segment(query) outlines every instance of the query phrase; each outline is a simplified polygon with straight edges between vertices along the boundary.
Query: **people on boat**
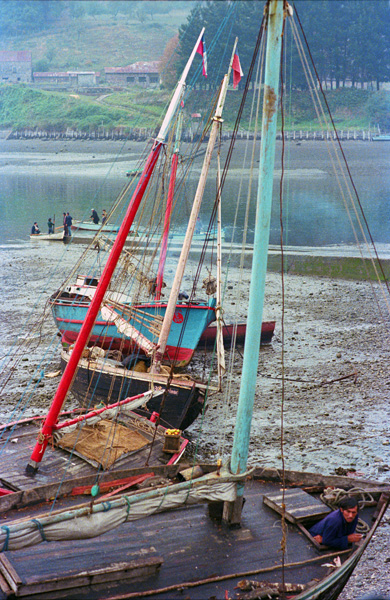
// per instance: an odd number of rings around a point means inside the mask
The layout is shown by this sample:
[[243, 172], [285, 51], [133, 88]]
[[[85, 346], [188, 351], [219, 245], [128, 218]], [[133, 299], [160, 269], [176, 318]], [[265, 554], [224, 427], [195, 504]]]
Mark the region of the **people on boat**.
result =
[[66, 220], [66, 214], [64, 211], [63, 216], [63, 222], [64, 236], [67, 236], [68, 234]]
[[35, 221], [31, 229], [31, 233], [32, 235], [36, 235], [41, 233], [38, 225]]
[[92, 207], [90, 217], [95, 224], [99, 224], [99, 217], [97, 211], [93, 208]]
[[104, 224], [106, 222], [107, 218], [107, 213], [105, 209], [103, 209], [102, 214], [102, 224]]
[[199, 216], [197, 218], [195, 230], [195, 233], [200, 234], [202, 230], [202, 222]]
[[347, 549], [349, 544], [358, 542], [362, 539], [362, 535], [355, 532], [358, 520], [358, 503], [355, 497], [346, 497], [341, 500], [338, 509], [332, 512], [312, 527], [309, 532], [316, 541], [320, 544], [342, 550]]
[[69, 212], [67, 212], [65, 217], [66, 231], [65, 235], [70, 236], [71, 236], [71, 228], [73, 220]]
[[47, 227], [48, 225], [48, 234], [53, 234], [54, 232], [54, 224], [51, 218], [48, 218]]

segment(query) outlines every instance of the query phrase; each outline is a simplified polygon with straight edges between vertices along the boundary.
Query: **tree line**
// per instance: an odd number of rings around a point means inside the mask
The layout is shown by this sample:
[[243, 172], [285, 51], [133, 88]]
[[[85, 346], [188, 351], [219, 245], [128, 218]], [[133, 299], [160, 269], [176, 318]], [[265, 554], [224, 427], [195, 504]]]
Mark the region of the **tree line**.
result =
[[[320, 80], [330, 87], [338, 88], [343, 86], [362, 87], [367, 85], [379, 89], [379, 84], [390, 81], [390, 5], [388, 0], [296, 0], [292, 5], [303, 28]], [[177, 72], [180, 72], [201, 28], [206, 27], [206, 48], [209, 44], [208, 82], [211, 86], [217, 85], [225, 71], [230, 57], [226, 56], [227, 48], [231, 48], [235, 37], [239, 38], [238, 51], [244, 74], [248, 74], [255, 42], [263, 15], [265, 2], [245, 0], [238, 2], [212, 0], [205, 3], [199, 3], [191, 12], [185, 24], [180, 28], [177, 66]], [[294, 74], [291, 83], [292, 88], [301, 89], [307, 85], [301, 70], [296, 68], [299, 61], [298, 53], [294, 51], [289, 66]], [[245, 76], [241, 81], [240, 86], [245, 85]], [[288, 44], [288, 32], [284, 44]]]

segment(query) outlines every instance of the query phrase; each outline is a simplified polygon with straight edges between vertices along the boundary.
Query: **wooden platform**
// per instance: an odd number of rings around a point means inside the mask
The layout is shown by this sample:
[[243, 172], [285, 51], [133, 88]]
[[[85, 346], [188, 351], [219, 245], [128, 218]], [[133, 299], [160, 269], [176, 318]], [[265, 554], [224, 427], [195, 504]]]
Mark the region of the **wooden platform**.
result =
[[[63, 570], [59, 573], [48, 572], [44, 575], [36, 572], [30, 573], [21, 578], [13, 565], [5, 554], [0, 554], [0, 588], [6, 597], [34, 597], [38, 600], [45, 597], [52, 598], [68, 598], [75, 590], [86, 589], [90, 587], [97, 587], [120, 581], [136, 582], [155, 575], [163, 562], [162, 558], [145, 551], [142, 558], [106, 564], [101, 568], [89, 568], [81, 571], [77, 566], [72, 568], [64, 566]], [[50, 557], [46, 557], [49, 563]]]
[[263, 497], [263, 502], [274, 510], [279, 514], [283, 513], [282, 505], [284, 501], [285, 507], [285, 518], [294, 524], [299, 522], [316, 521], [321, 519], [331, 512], [331, 509], [322, 502], [299, 488], [292, 489], [282, 490], [273, 494], [267, 495]]

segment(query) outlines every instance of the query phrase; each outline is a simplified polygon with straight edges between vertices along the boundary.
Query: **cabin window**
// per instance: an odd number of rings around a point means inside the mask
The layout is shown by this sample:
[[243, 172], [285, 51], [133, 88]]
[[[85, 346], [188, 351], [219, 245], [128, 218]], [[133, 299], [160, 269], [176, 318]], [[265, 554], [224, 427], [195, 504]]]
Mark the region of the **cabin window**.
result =
[[126, 80], [128, 84], [129, 83], [134, 83], [134, 76], [128, 76]]
[[86, 286], [97, 287], [98, 283], [98, 279], [96, 278], [85, 278], [84, 282]]
[[146, 82], [146, 77], [144, 76], [139, 76], [138, 80], [141, 84], [142, 83]]

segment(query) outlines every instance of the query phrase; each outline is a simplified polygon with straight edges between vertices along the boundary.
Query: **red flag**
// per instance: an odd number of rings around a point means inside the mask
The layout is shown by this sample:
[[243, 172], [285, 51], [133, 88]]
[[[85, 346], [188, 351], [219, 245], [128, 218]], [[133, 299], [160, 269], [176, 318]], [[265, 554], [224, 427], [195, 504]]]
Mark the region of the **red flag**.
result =
[[235, 89], [238, 85], [243, 75], [243, 72], [240, 63], [239, 57], [237, 53], [235, 53], [233, 59], [232, 67], [233, 71], [233, 88]]
[[204, 39], [204, 36], [202, 36], [201, 41], [200, 41], [196, 52], [200, 54], [202, 57], [202, 64], [203, 68], [202, 72], [205, 77], [207, 78], [207, 56], [206, 47]]

